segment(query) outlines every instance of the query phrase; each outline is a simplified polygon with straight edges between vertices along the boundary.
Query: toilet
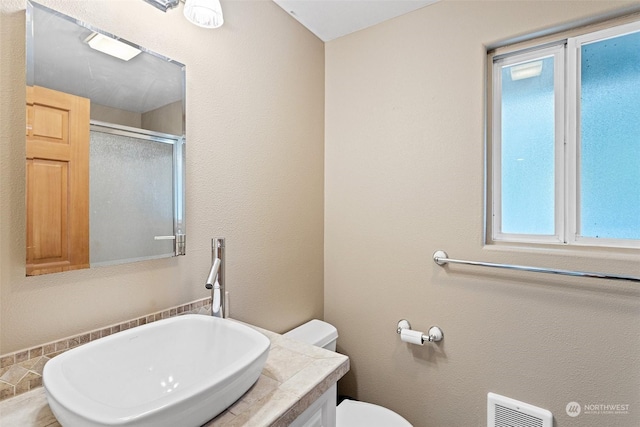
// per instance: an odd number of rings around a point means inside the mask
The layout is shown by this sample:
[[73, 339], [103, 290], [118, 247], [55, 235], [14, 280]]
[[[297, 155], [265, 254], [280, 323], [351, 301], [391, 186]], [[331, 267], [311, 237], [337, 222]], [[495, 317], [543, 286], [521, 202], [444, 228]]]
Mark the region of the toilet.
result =
[[[336, 407], [336, 427], [412, 427], [412, 425], [400, 415], [384, 407], [368, 403], [346, 399]], [[336, 351], [336, 343], [338, 336], [337, 329], [332, 325], [323, 321], [314, 319], [306, 323], [285, 333], [284, 336], [333, 351]]]

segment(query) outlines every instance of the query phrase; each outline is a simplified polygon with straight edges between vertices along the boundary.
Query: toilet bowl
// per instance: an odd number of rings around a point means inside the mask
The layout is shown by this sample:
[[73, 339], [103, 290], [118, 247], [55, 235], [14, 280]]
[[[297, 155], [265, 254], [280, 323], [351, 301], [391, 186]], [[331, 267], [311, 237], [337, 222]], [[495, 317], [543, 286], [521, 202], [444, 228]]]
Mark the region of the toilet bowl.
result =
[[[336, 427], [412, 427], [412, 425], [400, 415], [388, 409], [381, 406], [363, 402], [345, 399], [336, 407]], [[308, 343], [332, 351], [336, 351], [336, 344], [338, 336], [337, 329], [331, 324], [315, 319], [314, 319], [284, 334], [286, 337]]]

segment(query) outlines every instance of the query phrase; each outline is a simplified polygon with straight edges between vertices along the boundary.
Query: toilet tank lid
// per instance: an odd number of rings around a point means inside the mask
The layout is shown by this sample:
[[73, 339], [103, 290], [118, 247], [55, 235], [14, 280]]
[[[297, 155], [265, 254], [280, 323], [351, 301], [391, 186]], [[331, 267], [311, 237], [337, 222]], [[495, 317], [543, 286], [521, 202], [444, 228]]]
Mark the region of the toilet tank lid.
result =
[[336, 328], [332, 325], [326, 322], [317, 319], [313, 319], [302, 325], [284, 334], [284, 336], [318, 346], [323, 347], [338, 338], [338, 333]]

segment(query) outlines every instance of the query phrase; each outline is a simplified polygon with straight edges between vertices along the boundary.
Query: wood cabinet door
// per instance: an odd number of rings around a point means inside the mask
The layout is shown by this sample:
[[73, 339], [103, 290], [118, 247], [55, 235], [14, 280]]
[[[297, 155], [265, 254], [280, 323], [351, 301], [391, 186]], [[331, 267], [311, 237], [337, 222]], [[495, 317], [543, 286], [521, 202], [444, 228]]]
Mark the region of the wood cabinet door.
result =
[[26, 169], [27, 242], [26, 267], [27, 275], [37, 275], [89, 267], [89, 177], [90, 103], [88, 99], [36, 86], [27, 87]]

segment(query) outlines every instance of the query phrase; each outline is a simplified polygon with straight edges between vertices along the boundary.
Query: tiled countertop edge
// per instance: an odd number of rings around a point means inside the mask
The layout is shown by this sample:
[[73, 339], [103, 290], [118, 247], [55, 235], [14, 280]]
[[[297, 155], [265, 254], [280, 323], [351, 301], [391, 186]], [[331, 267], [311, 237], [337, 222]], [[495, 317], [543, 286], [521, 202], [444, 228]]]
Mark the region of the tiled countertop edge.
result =
[[349, 368], [349, 359], [347, 358], [339, 367], [328, 376], [318, 385], [313, 389], [304, 394], [293, 406], [271, 425], [271, 427], [287, 427], [310, 406], [334, 384], [348, 372]]
[[[276, 345], [291, 351], [297, 352], [316, 358], [313, 362], [283, 384], [280, 388], [284, 390], [289, 390], [297, 395], [297, 401], [270, 426], [273, 427], [287, 427], [314, 402], [350, 370], [350, 362], [347, 356], [279, 335], [272, 341]], [[314, 384], [305, 380], [313, 375], [322, 379]]]

